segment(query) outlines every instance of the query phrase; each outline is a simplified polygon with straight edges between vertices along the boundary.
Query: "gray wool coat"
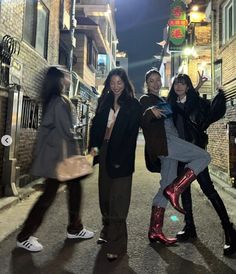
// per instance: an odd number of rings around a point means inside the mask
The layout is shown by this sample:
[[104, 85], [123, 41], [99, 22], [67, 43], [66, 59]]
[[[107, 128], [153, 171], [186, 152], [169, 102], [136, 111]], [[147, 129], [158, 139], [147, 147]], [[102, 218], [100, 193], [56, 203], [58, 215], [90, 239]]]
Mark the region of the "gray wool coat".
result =
[[[69, 103], [62, 96], [58, 96], [53, 98], [49, 104], [45, 113], [38, 133], [31, 172], [32, 175], [41, 177], [50, 178], [56, 178], [56, 172], [55, 172], [57, 164], [65, 158], [73, 155], [77, 155], [79, 150], [77, 141], [74, 139], [73, 128], [73, 117], [72, 110]], [[66, 148], [66, 150], [62, 148]]]

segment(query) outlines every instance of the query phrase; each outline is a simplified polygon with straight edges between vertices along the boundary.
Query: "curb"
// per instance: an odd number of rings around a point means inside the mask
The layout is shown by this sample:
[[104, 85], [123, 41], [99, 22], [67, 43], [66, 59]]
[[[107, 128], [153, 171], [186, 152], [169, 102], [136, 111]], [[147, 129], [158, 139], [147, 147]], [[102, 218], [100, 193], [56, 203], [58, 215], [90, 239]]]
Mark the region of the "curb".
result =
[[226, 183], [222, 180], [221, 180], [213, 174], [211, 173], [210, 172], [210, 176], [212, 180], [217, 188], [224, 191], [228, 194], [231, 195], [235, 200], [236, 198], [236, 188], [233, 187]]
[[0, 198], [0, 212], [5, 210], [13, 206], [14, 206], [21, 201], [37, 191], [35, 187], [37, 185], [42, 185], [44, 180], [45, 179], [40, 178], [40, 179], [35, 180], [30, 183], [26, 186], [18, 189], [19, 193], [18, 196], [10, 197], [4, 197]]

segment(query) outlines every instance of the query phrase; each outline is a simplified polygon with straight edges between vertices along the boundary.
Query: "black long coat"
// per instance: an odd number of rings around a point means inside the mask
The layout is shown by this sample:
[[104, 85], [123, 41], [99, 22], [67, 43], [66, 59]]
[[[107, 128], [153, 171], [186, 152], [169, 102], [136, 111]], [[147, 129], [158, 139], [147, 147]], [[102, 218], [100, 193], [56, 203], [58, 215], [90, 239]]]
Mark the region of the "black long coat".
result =
[[152, 112], [150, 108], [156, 105], [163, 100], [159, 97], [150, 93], [144, 95], [140, 98], [140, 102], [142, 106], [143, 116], [142, 115], [141, 125], [143, 132], [145, 140], [145, 160], [147, 169], [152, 172], [160, 172], [161, 166], [160, 160], [159, 160], [158, 156], [167, 156], [168, 154], [167, 139], [164, 124], [164, 118], [157, 119]]
[[[130, 176], [134, 171], [135, 154], [136, 144], [140, 124], [141, 114], [141, 107], [137, 99], [133, 98], [127, 103], [121, 106], [114, 125], [108, 146], [107, 157], [106, 161], [107, 169], [109, 176], [113, 178], [117, 178], [121, 177]], [[93, 147], [100, 149], [103, 143], [110, 109], [110, 106], [108, 106], [103, 108], [99, 113], [98, 111], [92, 120], [92, 124], [90, 130], [89, 150]]]
[[223, 91], [220, 90], [218, 94], [214, 97], [213, 101], [205, 99], [201, 97], [197, 94], [188, 99], [184, 104], [184, 109], [180, 109], [177, 103], [172, 105], [174, 123], [177, 125], [176, 123], [178, 115], [182, 116], [184, 127], [185, 140], [194, 144], [202, 148], [205, 148], [208, 142], [208, 136], [206, 130], [210, 124], [222, 118], [225, 113], [226, 109], [226, 100]]

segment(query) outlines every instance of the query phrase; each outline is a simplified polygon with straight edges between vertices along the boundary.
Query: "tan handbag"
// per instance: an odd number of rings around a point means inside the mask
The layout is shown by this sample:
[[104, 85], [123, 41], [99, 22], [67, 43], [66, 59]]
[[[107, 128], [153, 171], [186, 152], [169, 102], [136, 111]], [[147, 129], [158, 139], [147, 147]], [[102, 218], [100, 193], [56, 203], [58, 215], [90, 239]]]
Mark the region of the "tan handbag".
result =
[[[57, 179], [62, 182], [85, 176], [91, 174], [93, 171], [92, 165], [89, 161], [86, 156], [80, 155], [77, 155], [66, 158], [66, 156], [63, 161], [58, 164], [56, 170]], [[66, 144], [64, 142], [63, 145], [63, 154], [66, 155], [66, 147], [65, 149]]]

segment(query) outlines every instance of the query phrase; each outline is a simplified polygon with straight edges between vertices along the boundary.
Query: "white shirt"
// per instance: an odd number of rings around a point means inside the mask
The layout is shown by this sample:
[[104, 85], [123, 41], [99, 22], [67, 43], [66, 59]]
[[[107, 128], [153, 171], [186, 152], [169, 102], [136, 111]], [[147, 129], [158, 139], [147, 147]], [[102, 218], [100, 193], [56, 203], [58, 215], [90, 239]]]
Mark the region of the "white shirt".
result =
[[115, 112], [111, 107], [108, 118], [107, 127], [110, 128], [115, 122], [117, 116], [119, 112], [120, 108], [118, 108]]

